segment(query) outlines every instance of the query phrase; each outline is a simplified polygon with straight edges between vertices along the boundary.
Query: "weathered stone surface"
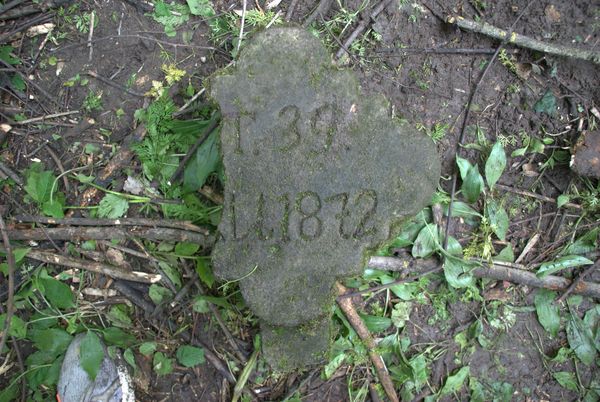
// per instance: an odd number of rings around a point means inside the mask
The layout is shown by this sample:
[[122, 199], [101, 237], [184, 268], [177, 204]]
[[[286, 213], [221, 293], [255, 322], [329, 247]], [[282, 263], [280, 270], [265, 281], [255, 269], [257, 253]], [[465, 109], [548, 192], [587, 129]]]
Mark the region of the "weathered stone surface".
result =
[[245, 300], [262, 321], [265, 356], [276, 367], [287, 369], [317, 361], [324, 356], [329, 338], [328, 319], [333, 303], [332, 285], [337, 278], [361, 273], [367, 254], [389, 239], [393, 225], [422, 208], [429, 200], [438, 181], [440, 167], [433, 143], [425, 136], [389, 117], [388, 104], [382, 96], [365, 97], [360, 92], [359, 83], [351, 71], [339, 70], [332, 66], [331, 58], [318, 39], [301, 28], [273, 28], [257, 35], [243, 50], [236, 68], [213, 78], [210, 84], [210, 95], [219, 102], [223, 117], [221, 144], [226, 177], [224, 210], [213, 260], [216, 274], [228, 280], [241, 279], [240, 286]]

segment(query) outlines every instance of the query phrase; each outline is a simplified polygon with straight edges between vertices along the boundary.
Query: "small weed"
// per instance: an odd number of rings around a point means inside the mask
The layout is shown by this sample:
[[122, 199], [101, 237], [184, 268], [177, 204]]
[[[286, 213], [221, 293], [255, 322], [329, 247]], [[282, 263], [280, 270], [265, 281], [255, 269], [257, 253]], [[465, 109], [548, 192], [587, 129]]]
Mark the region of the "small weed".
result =
[[100, 90], [96, 91], [90, 90], [84, 100], [81, 108], [89, 113], [95, 111], [101, 110], [103, 107], [102, 98], [103, 92]]
[[94, 16], [94, 29], [98, 24], [98, 19], [93, 10], [92, 12], [88, 13], [84, 13], [80, 15], [76, 15], [73, 17], [75, 24], [77, 30], [82, 33], [88, 33], [89, 31], [92, 15]]
[[514, 56], [509, 56], [506, 51], [505, 49], [501, 49], [501, 50], [498, 55], [498, 58], [502, 65], [508, 69], [511, 73], [516, 74], [517, 70], [515, 61]]

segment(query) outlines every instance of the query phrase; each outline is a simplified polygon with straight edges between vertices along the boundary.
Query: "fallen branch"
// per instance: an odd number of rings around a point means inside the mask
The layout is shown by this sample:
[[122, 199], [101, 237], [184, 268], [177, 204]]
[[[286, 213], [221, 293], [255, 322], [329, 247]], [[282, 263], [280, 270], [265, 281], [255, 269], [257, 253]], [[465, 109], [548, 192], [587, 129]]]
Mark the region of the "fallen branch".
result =
[[349, 49], [351, 44], [360, 36], [367, 27], [372, 20], [373, 20], [390, 4], [391, 0], [382, 0], [373, 10], [368, 17], [361, 20], [359, 24], [356, 28], [349, 36], [338, 51], [335, 56], [336, 60], [341, 58], [344, 53], [349, 53]]
[[24, 125], [33, 123], [42, 122], [42, 123], [47, 120], [71, 115], [80, 113], [79, 112], [79, 110], [74, 110], [76, 111], [61, 112], [32, 118], [24, 120], [11, 122], [12, 125]]
[[34, 223], [79, 226], [138, 226], [160, 228], [167, 228], [178, 229], [201, 233], [207, 236], [210, 234], [208, 229], [195, 225], [189, 221], [165, 220], [157, 219], [135, 218], [105, 219], [81, 218], [64, 218], [60, 219], [41, 216], [25, 215], [19, 215], [12, 217], [15, 221], [23, 223]]
[[31, 249], [25, 257], [39, 261], [68, 267], [80, 269], [92, 272], [106, 275], [112, 278], [128, 280], [129, 281], [145, 283], [157, 283], [162, 279], [162, 275], [153, 274], [137, 271], [126, 271], [120, 268], [106, 264], [92, 261], [73, 258], [60, 255], [45, 251]]
[[[472, 273], [475, 277], [507, 281], [516, 284], [561, 291], [566, 291], [572, 283], [572, 281], [562, 277], [550, 275], [543, 278], [538, 278], [535, 273], [494, 264], [486, 264], [486, 266], [474, 269]], [[406, 270], [407, 262], [403, 259], [392, 257], [372, 257], [368, 263], [369, 267], [401, 272]], [[595, 298], [600, 300], [600, 284], [590, 282], [580, 281], [571, 292]], [[423, 264], [428, 267], [439, 267], [438, 263], [432, 260], [422, 260]]]
[[[393, 402], [398, 402], [399, 400], [392, 381], [386, 368], [382, 358], [376, 351], [376, 343], [359, 315], [354, 307], [350, 298], [344, 297], [338, 297], [337, 302], [343, 312], [367, 348], [371, 360], [375, 368], [380, 381], [389, 399]], [[347, 289], [338, 282], [336, 282], [336, 289], [339, 296], [346, 295]]]
[[60, 228], [18, 229], [13, 229], [6, 231], [10, 240], [28, 240], [41, 241], [50, 239], [55, 240], [83, 241], [90, 240], [99, 240], [141, 238], [156, 241], [189, 242], [199, 244], [204, 248], [210, 247], [214, 241], [213, 237], [200, 233], [168, 228], [150, 228], [128, 227], [64, 227]]
[[6, 313], [0, 341], [0, 356], [6, 343], [10, 329], [11, 322], [14, 311], [14, 291], [15, 261], [11, 246], [4, 221], [0, 213], [0, 230], [5, 252], [6, 252], [6, 259], [8, 267], [8, 293]]
[[[559, 56], [568, 57], [590, 61], [600, 65], [600, 53], [595, 51], [580, 49], [570, 46], [557, 45], [545, 43], [529, 37], [512, 32], [508, 40], [508, 43], [521, 47]], [[449, 16], [447, 22], [458, 26], [463, 29], [483, 34], [499, 40], [506, 40], [508, 33], [504, 30], [496, 27], [484, 22], [478, 22], [466, 19], [460, 16]]]
[[[113, 81], [110, 79], [102, 76], [91, 70], [84, 73], [106, 84], [122, 91], [133, 96], [140, 97], [144, 98], [144, 94], [134, 91]], [[90, 48], [90, 53], [93, 48], [91, 47], [92, 41], [90, 40], [88, 45]]]

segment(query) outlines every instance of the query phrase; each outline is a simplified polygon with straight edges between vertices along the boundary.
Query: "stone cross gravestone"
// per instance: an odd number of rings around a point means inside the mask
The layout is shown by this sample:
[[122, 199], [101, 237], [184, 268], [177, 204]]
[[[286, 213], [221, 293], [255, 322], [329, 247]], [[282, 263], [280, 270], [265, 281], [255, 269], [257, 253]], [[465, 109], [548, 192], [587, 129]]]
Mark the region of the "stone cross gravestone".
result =
[[430, 199], [439, 179], [440, 167], [433, 141], [412, 128], [390, 118], [388, 104], [382, 96], [363, 96], [353, 72], [334, 68], [330, 55], [316, 37], [299, 28], [284, 27], [270, 29], [255, 36], [244, 48], [236, 67], [214, 77], [210, 83], [210, 95], [219, 102], [222, 114], [221, 147], [225, 172], [225, 199], [218, 239], [212, 254], [216, 275], [228, 280], [239, 280], [243, 297], [260, 320], [264, 356], [275, 367], [286, 371], [325, 359], [329, 341], [329, 323], [334, 301], [333, 284], [340, 277], [361, 274], [369, 254], [393, 237], [395, 225], [423, 208]]

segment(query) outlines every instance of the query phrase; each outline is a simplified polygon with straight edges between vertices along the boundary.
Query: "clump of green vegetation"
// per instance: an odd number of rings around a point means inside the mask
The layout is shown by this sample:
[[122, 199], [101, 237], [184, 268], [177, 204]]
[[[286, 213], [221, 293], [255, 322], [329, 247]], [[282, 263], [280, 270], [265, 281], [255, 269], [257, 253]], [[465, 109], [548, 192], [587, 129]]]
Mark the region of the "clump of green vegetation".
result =
[[82, 104], [82, 109], [87, 112], [90, 113], [90, 112], [102, 110], [103, 106], [102, 97], [103, 93], [104, 92], [100, 90], [96, 91], [90, 90], [86, 96]]
[[268, 26], [276, 26], [282, 24], [283, 20], [280, 15], [269, 10], [265, 11], [254, 9], [252, 10], [247, 10], [244, 19], [244, 31], [241, 39], [242, 43], [240, 43], [241, 17], [238, 13], [232, 11], [224, 13], [208, 21], [209, 26], [211, 30], [211, 41], [218, 46], [228, 48], [235, 59], [239, 50], [243, 47], [243, 40], [257, 30], [265, 28]]

